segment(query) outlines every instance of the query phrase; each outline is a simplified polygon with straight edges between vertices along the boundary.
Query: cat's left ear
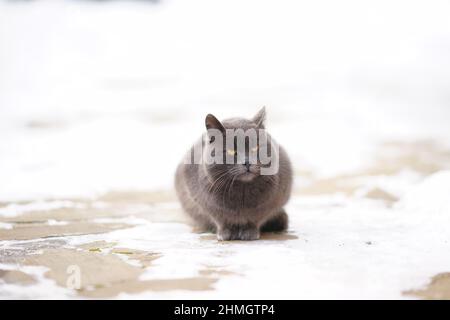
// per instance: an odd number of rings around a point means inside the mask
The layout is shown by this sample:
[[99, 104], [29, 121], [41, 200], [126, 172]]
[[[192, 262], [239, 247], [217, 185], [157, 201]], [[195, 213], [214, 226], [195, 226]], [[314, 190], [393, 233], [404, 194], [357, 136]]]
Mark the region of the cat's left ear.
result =
[[264, 106], [263, 108], [259, 110], [257, 114], [253, 117], [252, 121], [256, 124], [258, 128], [263, 129], [265, 128], [266, 114], [266, 110]]
[[214, 115], [210, 114], [208, 114], [205, 119], [205, 125], [207, 130], [214, 129], [220, 130], [223, 133], [225, 133], [225, 129], [222, 124]]

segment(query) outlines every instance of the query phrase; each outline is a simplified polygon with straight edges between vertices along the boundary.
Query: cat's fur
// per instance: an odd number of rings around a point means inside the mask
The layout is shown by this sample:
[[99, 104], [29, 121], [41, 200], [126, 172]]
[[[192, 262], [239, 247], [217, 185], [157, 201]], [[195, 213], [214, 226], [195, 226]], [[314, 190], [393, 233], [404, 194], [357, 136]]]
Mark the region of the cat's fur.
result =
[[[187, 164], [181, 163], [176, 170], [175, 185], [178, 197], [184, 210], [191, 216], [198, 227], [205, 231], [216, 232], [218, 240], [255, 240], [260, 238], [260, 231], [283, 231], [287, 229], [288, 223], [288, 217], [283, 208], [290, 196], [292, 181], [292, 172], [289, 159], [284, 149], [278, 146], [279, 151], [278, 155], [279, 167], [278, 173], [270, 176], [259, 175], [260, 165], [256, 164], [250, 165], [250, 169], [242, 164]], [[211, 115], [206, 116], [206, 128], [224, 129], [239, 128], [246, 130], [250, 128], [263, 129], [266, 115], [264, 107], [253, 119], [233, 118], [221, 122]], [[208, 147], [209, 142], [205, 135], [197, 143]], [[269, 144], [275, 145], [275, 141], [267, 134]]]

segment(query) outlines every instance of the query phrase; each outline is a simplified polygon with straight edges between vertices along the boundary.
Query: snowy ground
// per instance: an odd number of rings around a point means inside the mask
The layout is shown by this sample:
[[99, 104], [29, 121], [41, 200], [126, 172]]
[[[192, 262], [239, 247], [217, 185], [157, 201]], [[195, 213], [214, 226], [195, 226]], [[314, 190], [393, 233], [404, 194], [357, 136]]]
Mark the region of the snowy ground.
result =
[[[450, 272], [450, 98], [448, 89], [450, 84], [450, 5], [446, 0], [426, 4], [418, 1], [379, 1], [375, 3], [319, 1], [312, 3], [293, 1], [191, 1], [169, 0], [156, 3], [116, 1], [102, 2], [44, 0], [27, 2], [0, 2], [0, 298], [315, 298], [450, 298], [449, 291], [424, 289], [434, 275]], [[218, 243], [212, 235], [193, 233], [176, 200], [172, 188], [174, 168], [187, 148], [202, 133], [205, 114], [212, 113], [221, 118], [252, 115], [264, 104], [268, 111], [268, 129], [289, 152], [295, 168], [295, 189], [287, 209], [292, 222], [287, 235], [264, 235], [262, 241]], [[76, 265], [81, 271], [81, 290], [67, 288], [67, 267]]]

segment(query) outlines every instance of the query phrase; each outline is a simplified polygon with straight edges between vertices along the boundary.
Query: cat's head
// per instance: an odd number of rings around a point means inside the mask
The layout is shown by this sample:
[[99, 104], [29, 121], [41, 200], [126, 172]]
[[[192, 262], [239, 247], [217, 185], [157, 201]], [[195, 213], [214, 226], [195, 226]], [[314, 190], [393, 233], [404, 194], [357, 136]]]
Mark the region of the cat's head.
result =
[[205, 124], [207, 131], [204, 141], [204, 149], [205, 169], [207, 174], [214, 180], [218, 179], [225, 180], [234, 180], [244, 182], [250, 182], [264, 173], [264, 168], [268, 166], [273, 162], [276, 155], [273, 151], [271, 138], [266, 132], [265, 128], [266, 112], [264, 106], [252, 119], [234, 118], [221, 121], [211, 114], [206, 115]]

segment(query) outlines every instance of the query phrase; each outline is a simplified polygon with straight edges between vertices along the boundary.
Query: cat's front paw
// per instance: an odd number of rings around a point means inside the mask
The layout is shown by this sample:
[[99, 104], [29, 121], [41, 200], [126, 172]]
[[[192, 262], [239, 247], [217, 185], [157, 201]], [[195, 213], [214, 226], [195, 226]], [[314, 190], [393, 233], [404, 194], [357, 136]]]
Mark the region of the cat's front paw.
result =
[[227, 241], [232, 240], [232, 235], [231, 230], [227, 229], [222, 229], [217, 232], [217, 239], [220, 241]]
[[258, 228], [251, 226], [235, 226], [227, 228], [221, 228], [217, 233], [217, 238], [219, 241], [240, 240], [247, 241], [254, 240], [258, 240], [260, 236], [260, 232], [259, 232]]
[[239, 240], [249, 241], [254, 240], [258, 240], [260, 237], [260, 233], [258, 229], [256, 228], [246, 228], [248, 229], [244, 229], [240, 230], [239, 236]]

